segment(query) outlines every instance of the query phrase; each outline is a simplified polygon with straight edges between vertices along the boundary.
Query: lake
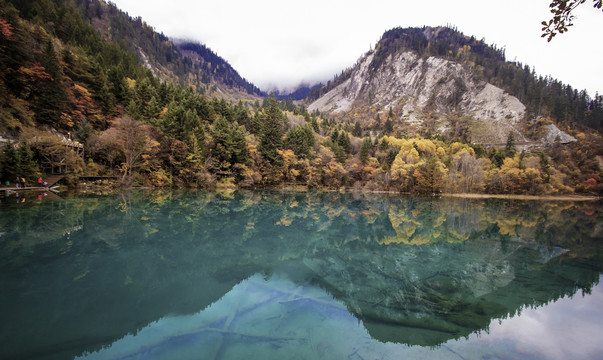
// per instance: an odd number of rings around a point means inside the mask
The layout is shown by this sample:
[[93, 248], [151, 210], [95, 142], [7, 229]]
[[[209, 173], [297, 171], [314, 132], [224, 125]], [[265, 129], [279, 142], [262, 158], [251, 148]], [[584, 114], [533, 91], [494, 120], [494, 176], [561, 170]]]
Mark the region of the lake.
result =
[[266, 191], [243, 191], [227, 194], [198, 191], [154, 191], [98, 194], [55, 194], [2, 195], [0, 210], [0, 359], [15, 359], [483, 359], [591, 359], [603, 356], [603, 310], [603, 227], [601, 202], [529, 201]]

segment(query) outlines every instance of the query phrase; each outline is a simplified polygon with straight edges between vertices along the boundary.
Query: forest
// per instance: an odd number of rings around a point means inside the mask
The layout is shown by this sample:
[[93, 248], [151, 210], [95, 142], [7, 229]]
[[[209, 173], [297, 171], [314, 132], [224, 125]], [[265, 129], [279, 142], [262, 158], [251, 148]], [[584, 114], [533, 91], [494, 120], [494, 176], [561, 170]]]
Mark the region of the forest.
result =
[[[0, 155], [0, 174], [3, 184], [24, 176], [29, 184], [50, 172], [43, 159], [62, 158], [68, 171], [64, 183], [77, 188], [80, 176], [107, 175], [118, 176], [122, 186], [193, 188], [251, 188], [287, 185], [314, 188], [438, 194], [442, 192], [524, 194], [602, 194], [601, 171], [596, 155], [603, 154], [603, 141], [600, 134], [603, 103], [600, 96], [590, 97], [552, 79], [536, 78], [530, 68], [504, 62], [504, 51], [489, 47], [472, 38], [459, 42], [452, 29], [427, 42], [405, 30], [395, 29], [385, 34], [377, 54], [410, 44], [421, 54], [462, 57], [489, 81], [511, 91], [533, 112], [547, 115], [546, 121], [552, 121], [577, 138], [577, 142], [564, 144], [558, 141], [549, 148], [519, 151], [510, 133], [505, 149], [486, 148], [468, 143], [457, 133], [415, 136], [393, 132], [391, 115], [379, 121], [370, 129], [351, 122], [338, 123], [319, 113], [308, 113], [303, 105], [271, 96], [258, 100], [229, 101], [207, 95], [204, 91], [212, 81], [224, 79], [248, 92], [257, 94], [258, 89], [247, 83], [240, 83], [218, 65], [211, 76], [195, 75], [197, 84], [178, 80], [182, 74], [195, 73], [195, 65], [164, 36], [156, 33], [140, 19], [133, 19], [122, 13], [114, 5], [98, 1], [71, 1], [67, 0], [15, 1], [0, 0], [0, 132], [5, 140]], [[157, 71], [144, 67], [127, 38], [141, 38], [135, 43], [146, 43], [145, 52], [166, 66]], [[110, 39], [92, 24], [111, 21], [111, 29], [118, 29]], [[85, 156], [80, 157], [63, 144], [74, 141], [85, 146]], [[206, 53], [204, 49], [187, 44], [188, 51]]]

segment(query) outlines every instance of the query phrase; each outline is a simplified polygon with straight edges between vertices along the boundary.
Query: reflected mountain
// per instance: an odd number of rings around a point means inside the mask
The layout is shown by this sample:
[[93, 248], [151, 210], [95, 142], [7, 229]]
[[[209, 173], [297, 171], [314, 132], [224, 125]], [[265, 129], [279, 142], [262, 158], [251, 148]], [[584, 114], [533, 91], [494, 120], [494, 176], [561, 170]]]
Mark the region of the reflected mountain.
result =
[[69, 358], [101, 349], [129, 334], [134, 334], [166, 316], [191, 315], [219, 303], [233, 288], [258, 274], [280, 274], [304, 289], [321, 288], [360, 321], [374, 340], [412, 345], [433, 346], [487, 329], [492, 319], [508, 318], [524, 308], [543, 305], [562, 297], [590, 291], [598, 281], [603, 268], [600, 203], [534, 202], [504, 200], [446, 199], [319, 193], [237, 192], [228, 196], [214, 193], [143, 191], [122, 194], [75, 196], [62, 200], [20, 203], [5, 202], [0, 207], [0, 316], [0, 346], [2, 358]]
[[[151, 358], [242, 359], [247, 358], [270, 359], [288, 359], [345, 358], [353, 354], [353, 344], [370, 340], [372, 348], [379, 348], [379, 341], [373, 341], [355, 317], [347, 311], [346, 307], [320, 288], [296, 283], [279, 274], [267, 277], [257, 274], [236, 285], [218, 301], [200, 312], [187, 315], [167, 316], [150, 324], [133, 335], [128, 335], [97, 352], [88, 353], [81, 357], [89, 360], [100, 359], [140, 359]], [[347, 335], [333, 338], [333, 334], [343, 333]]]

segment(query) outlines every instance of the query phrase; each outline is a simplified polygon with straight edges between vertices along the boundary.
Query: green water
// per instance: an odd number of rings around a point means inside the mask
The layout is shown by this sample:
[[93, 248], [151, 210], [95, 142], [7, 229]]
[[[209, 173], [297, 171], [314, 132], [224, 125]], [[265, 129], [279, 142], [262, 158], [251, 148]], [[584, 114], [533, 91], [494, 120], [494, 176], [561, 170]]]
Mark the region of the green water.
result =
[[264, 191], [223, 194], [187, 191], [142, 191], [119, 194], [89, 195], [5, 196], [0, 202], [0, 359], [350, 359], [451, 358], [590, 359], [600, 357], [603, 350], [603, 288], [599, 283], [603, 269], [603, 226], [600, 202], [572, 202], [489, 200]]

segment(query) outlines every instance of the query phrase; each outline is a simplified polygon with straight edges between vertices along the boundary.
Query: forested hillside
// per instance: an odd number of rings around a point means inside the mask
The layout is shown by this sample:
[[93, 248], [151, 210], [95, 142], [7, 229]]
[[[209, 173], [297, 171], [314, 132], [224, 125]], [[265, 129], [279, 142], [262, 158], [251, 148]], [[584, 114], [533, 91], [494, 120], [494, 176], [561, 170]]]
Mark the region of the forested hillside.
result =
[[[279, 101], [273, 96], [250, 101], [229, 101], [208, 95], [214, 81], [235, 90], [258, 95], [256, 87], [240, 82], [208, 49], [194, 45], [180, 44], [180, 49], [198, 54], [204, 60], [187, 58], [162, 35], [156, 33], [140, 19], [132, 19], [111, 5], [96, 1], [65, 0], [19, 1], [0, 0], [0, 131], [6, 140], [0, 155], [0, 174], [4, 183], [24, 176], [29, 183], [54, 171], [48, 159], [62, 159], [68, 185], [79, 186], [79, 176], [118, 175], [125, 186], [233, 188], [293, 184], [316, 188], [399, 191], [420, 193], [467, 192], [554, 194], [600, 192], [601, 169], [596, 156], [603, 153], [602, 136], [586, 127], [590, 118], [563, 120], [576, 125], [567, 129], [580, 141], [568, 144], [557, 141], [550, 148], [519, 152], [511, 136], [505, 148], [486, 148], [468, 143], [455, 135], [415, 137], [393, 131], [390, 117], [385, 116], [378, 126], [367, 130], [352, 121], [337, 122], [287, 100]], [[85, 146], [85, 158], [78, 156], [64, 143], [71, 144], [69, 138]], [[210, 73], [199, 72], [198, 68], [212, 69]], [[483, 65], [485, 77], [491, 70]]]
[[[530, 66], [515, 62], [506, 61], [504, 48], [488, 45], [482, 40], [466, 36], [454, 29], [442, 27], [438, 28], [422, 27], [424, 28], [396, 28], [386, 32], [376, 46], [370, 71], [376, 71], [387, 58], [403, 51], [412, 51], [422, 57], [436, 56], [461, 63], [480, 79], [499, 87], [516, 97], [526, 106], [529, 118], [540, 116], [549, 117], [560, 124], [583, 129], [587, 127], [601, 131], [603, 127], [603, 96], [578, 90], [553, 78], [538, 76]], [[312, 90], [308, 99], [314, 101], [349, 78], [352, 68], [344, 71], [321, 88]]]
[[[204, 84], [219, 84], [224, 85], [228, 88], [232, 89], [236, 89], [253, 95], [262, 96], [266, 95], [258, 88], [241, 77], [227, 62], [204, 45], [192, 42], [186, 41], [177, 44], [178, 48], [193, 61], [193, 69], [195, 73], [201, 73], [201, 82]], [[184, 76], [192, 72], [189, 70]]]
[[[101, 35], [104, 40], [114, 41], [123, 49], [132, 54], [136, 54], [137, 58], [161, 80], [170, 81], [183, 87], [193, 86], [197, 92], [211, 96], [220, 95], [216, 88], [237, 89], [239, 93], [232, 94], [231, 98], [239, 98], [248, 95], [264, 95], [259, 89], [245, 80], [224, 60], [202, 44], [187, 42], [178, 48], [165, 34], [155, 32], [153, 28], [139, 17], [133, 18], [120, 10], [114, 4], [98, 0], [87, 1], [83, 0], [63, 1], [45, 1], [25, 0], [13, 2], [23, 18], [46, 26], [51, 33], [60, 28], [58, 35], [64, 40], [80, 41], [79, 35], [82, 31], [81, 26], [75, 18], [77, 10], [84, 21], [92, 25]], [[182, 50], [194, 50], [195, 56], [186, 56]]]

